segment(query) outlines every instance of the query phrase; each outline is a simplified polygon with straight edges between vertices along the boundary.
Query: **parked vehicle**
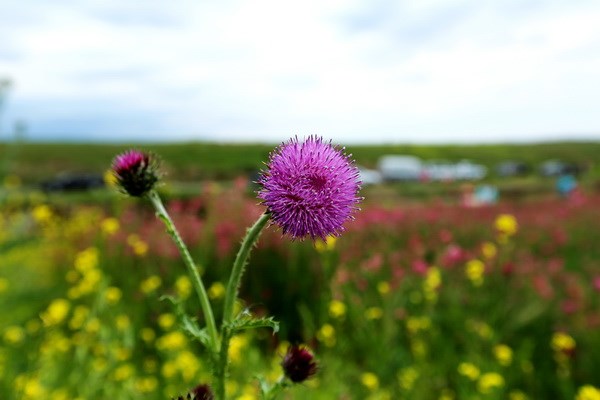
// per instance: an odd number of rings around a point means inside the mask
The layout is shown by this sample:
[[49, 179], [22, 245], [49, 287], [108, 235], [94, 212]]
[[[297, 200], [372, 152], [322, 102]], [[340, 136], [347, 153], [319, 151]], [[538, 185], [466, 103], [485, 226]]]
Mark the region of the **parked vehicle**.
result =
[[460, 160], [455, 166], [455, 178], [458, 180], [478, 180], [482, 179], [486, 176], [487, 172], [487, 168], [483, 165], [475, 164], [467, 160]]
[[63, 174], [50, 180], [45, 181], [41, 183], [41, 189], [46, 192], [67, 191], [83, 191], [103, 187], [105, 186], [105, 184], [103, 176], [98, 174]]
[[381, 172], [377, 170], [364, 168], [366, 167], [358, 166], [359, 174], [359, 178], [361, 181], [363, 186], [370, 185], [379, 184], [383, 182], [383, 177]]
[[423, 166], [421, 160], [417, 157], [412, 156], [388, 155], [380, 158], [378, 165], [378, 168], [384, 180], [389, 181], [413, 181], [421, 179], [423, 174]]
[[501, 163], [497, 165], [495, 169], [497, 174], [502, 177], [522, 176], [529, 174], [531, 170], [530, 166], [523, 162], [510, 160]]
[[583, 172], [583, 168], [581, 166], [574, 163], [570, 163], [557, 160], [548, 160], [541, 164], [539, 170], [541, 175], [547, 177], [555, 177], [567, 174], [577, 176]]

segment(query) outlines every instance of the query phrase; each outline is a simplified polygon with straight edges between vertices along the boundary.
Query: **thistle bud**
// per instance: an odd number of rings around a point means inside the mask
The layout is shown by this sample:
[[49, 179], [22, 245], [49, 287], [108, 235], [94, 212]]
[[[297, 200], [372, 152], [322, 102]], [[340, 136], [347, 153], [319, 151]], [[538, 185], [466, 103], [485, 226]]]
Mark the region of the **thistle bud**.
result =
[[285, 376], [295, 383], [301, 383], [316, 374], [317, 370], [317, 364], [313, 355], [308, 348], [295, 345], [288, 347], [288, 350], [281, 363]]
[[178, 396], [177, 399], [172, 400], [214, 400], [214, 395], [209, 385], [205, 384], [201, 384], [196, 387], [184, 397], [185, 396]]
[[115, 157], [112, 164], [112, 171], [117, 181], [117, 185], [126, 193], [135, 197], [141, 197], [148, 193], [155, 186], [159, 179], [158, 172], [158, 167], [159, 163], [157, 157], [152, 154], [143, 152], [136, 150], [129, 150]]

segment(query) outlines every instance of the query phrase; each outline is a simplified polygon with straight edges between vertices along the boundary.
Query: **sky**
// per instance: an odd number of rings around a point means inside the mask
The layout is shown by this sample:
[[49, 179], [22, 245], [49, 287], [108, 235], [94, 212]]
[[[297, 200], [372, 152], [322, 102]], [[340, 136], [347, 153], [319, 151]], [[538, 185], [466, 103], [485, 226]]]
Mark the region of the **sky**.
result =
[[100, 0], [7, 1], [0, 2], [0, 80], [9, 79], [13, 84], [3, 90], [0, 113], [0, 139], [8, 139], [17, 120], [25, 127], [28, 140], [115, 141], [153, 141], [192, 140], [228, 142], [279, 142], [291, 136], [320, 135], [342, 143], [486, 143], [559, 140], [563, 139], [600, 140], [600, 3], [596, 0], [429, 0], [392, 1], [372, 0], [221, 0], [217, 1], [189, 0]]

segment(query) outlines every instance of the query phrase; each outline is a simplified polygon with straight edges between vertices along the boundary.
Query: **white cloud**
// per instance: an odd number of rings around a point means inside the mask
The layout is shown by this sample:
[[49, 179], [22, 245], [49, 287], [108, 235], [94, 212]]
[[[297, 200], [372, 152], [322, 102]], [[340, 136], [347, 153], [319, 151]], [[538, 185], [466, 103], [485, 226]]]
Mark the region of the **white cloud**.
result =
[[487, 2], [471, 1], [323, 1], [283, 2], [274, 0], [201, 2], [183, 0], [170, 3], [155, 1], [142, 2], [94, 1], [42, 3], [28, 1], [13, 4], [7, 12], [0, 12], [0, 36], [8, 39], [0, 45], [0, 74], [12, 77], [16, 84], [10, 96], [4, 126], [12, 118], [26, 118], [31, 126], [31, 136], [89, 134], [96, 137], [146, 139], [152, 134], [161, 139], [176, 138], [279, 141], [292, 134], [319, 133], [340, 141], [481, 141], [514, 140], [560, 134], [600, 134], [600, 122], [592, 105], [599, 103], [600, 31], [600, 7], [594, 2], [533, 2], [505, 1]]

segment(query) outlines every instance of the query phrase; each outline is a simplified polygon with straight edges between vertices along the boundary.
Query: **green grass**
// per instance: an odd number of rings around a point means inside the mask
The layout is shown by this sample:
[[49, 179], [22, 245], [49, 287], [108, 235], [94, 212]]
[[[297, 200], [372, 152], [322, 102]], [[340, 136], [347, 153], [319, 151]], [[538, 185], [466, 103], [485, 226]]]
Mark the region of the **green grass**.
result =
[[[189, 181], [207, 179], [229, 179], [261, 168], [275, 144], [223, 144], [196, 142], [183, 143], [155, 144], [96, 144], [54, 143], [22, 143], [17, 145], [4, 143], [0, 143], [0, 153], [2, 157], [0, 175], [7, 174], [18, 175], [24, 183], [36, 183], [55, 176], [61, 172], [82, 173], [101, 173], [108, 168], [114, 155], [128, 148], [135, 147], [156, 152], [163, 160], [167, 175], [177, 177], [177, 181]], [[413, 155], [426, 160], [441, 159], [451, 161], [467, 159], [487, 166], [493, 174], [493, 168], [500, 162], [507, 160], [518, 160], [527, 163], [534, 169], [544, 160], [557, 159], [576, 163], [589, 167], [587, 178], [593, 180], [600, 178], [600, 166], [596, 163], [600, 149], [600, 142], [558, 142], [554, 143], [524, 144], [466, 145], [378, 145], [374, 146], [360, 145], [347, 146], [347, 151], [353, 154], [358, 164], [374, 168], [382, 155], [391, 154]]]

